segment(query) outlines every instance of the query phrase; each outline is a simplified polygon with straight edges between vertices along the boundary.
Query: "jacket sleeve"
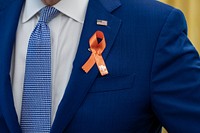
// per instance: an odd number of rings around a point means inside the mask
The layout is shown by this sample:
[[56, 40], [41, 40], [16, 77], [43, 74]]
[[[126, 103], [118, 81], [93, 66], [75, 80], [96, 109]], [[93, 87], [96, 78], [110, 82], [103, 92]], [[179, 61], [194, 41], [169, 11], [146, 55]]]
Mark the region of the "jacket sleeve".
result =
[[187, 27], [185, 19], [183, 13], [177, 9], [173, 9], [169, 15], [160, 33], [155, 50], [151, 73], [151, 98], [152, 108], [154, 112], [163, 125], [168, 131], [170, 133], [200, 133], [200, 59], [198, 53], [187, 37]]

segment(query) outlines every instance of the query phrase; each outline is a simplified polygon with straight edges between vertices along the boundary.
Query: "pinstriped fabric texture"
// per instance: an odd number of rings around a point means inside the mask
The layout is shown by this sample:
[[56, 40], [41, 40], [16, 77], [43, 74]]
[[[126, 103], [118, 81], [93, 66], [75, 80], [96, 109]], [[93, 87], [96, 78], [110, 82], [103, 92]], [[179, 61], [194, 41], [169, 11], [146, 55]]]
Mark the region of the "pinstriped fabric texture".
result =
[[22, 102], [21, 123], [22, 131], [25, 133], [46, 133], [50, 132], [51, 124], [51, 47], [50, 30], [47, 24], [52, 19], [59, 13], [55, 8], [46, 6], [40, 12], [40, 18], [35, 28], [30, 37], [28, 47], [26, 59], [26, 64], [24, 84], [24, 88]]

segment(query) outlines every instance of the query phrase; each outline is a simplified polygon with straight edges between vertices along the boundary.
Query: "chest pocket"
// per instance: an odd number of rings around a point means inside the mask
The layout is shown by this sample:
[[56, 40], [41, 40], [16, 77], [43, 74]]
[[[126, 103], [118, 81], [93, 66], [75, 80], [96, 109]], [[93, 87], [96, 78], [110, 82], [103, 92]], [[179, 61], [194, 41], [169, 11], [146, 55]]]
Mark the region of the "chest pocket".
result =
[[95, 80], [93, 85], [89, 92], [93, 93], [98, 92], [116, 91], [118, 90], [131, 89], [133, 87], [135, 79], [135, 74], [130, 74], [132, 75], [115, 76], [107, 76], [98, 78]]

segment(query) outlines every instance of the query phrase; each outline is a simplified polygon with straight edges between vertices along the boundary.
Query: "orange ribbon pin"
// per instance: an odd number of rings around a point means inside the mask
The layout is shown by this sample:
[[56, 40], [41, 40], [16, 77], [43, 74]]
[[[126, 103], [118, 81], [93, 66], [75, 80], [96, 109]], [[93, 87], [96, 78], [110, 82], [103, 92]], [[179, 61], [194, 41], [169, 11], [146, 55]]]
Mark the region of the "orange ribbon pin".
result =
[[[91, 55], [87, 61], [82, 67], [82, 68], [87, 74], [94, 65], [96, 63], [101, 74], [103, 76], [109, 73], [108, 72], [108, 71], [103, 58], [102, 55], [103, 52], [106, 46], [106, 43], [105, 38], [103, 32], [99, 31], [96, 31], [92, 37], [91, 37], [89, 41], [90, 47], [91, 53], [92, 51]], [[99, 43], [98, 44], [98, 39], [101, 39], [101, 42]]]

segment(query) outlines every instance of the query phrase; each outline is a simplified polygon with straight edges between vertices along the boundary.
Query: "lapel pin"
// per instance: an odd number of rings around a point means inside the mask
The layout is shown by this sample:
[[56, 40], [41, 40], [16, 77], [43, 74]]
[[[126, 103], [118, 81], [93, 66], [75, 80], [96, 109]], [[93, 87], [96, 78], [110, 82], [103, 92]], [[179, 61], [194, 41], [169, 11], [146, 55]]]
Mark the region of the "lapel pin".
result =
[[104, 20], [97, 20], [97, 25], [106, 26], [108, 25], [108, 21]]
[[[99, 31], [96, 31], [92, 37], [91, 37], [89, 41], [90, 47], [88, 50], [91, 51], [91, 54], [89, 58], [86, 62], [82, 67], [83, 71], [84, 70], [87, 74], [95, 64], [95, 62], [97, 66], [101, 75], [103, 76], [108, 74], [108, 71], [104, 60], [102, 54], [104, 50], [106, 47], [106, 43], [105, 38], [103, 32]], [[98, 42], [98, 39], [101, 39], [101, 42]]]
[[92, 52], [90, 48], [87, 49], [89, 50], [87, 51]]

